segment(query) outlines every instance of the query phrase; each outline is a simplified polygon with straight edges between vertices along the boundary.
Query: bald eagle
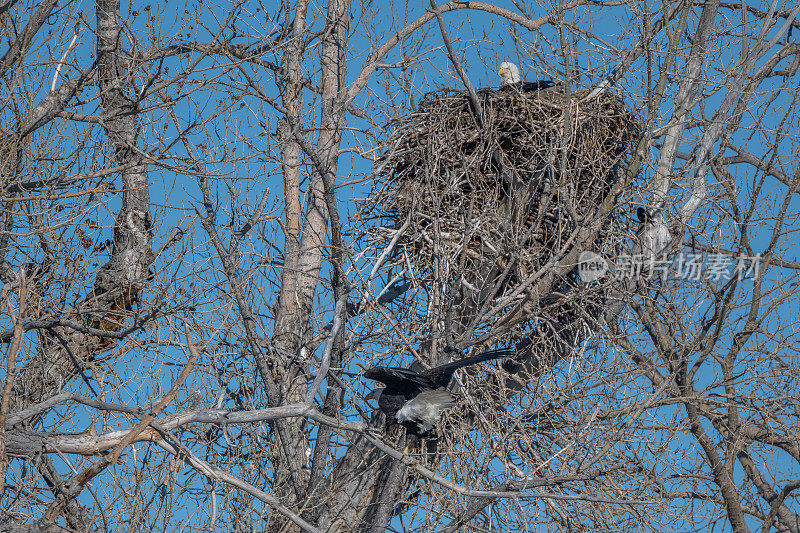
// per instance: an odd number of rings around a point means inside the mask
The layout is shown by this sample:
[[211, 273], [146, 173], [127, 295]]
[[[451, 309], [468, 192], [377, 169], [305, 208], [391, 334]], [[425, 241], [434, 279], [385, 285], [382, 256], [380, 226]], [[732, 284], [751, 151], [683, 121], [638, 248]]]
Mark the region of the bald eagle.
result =
[[463, 367], [485, 361], [500, 358], [513, 354], [513, 350], [493, 350], [419, 372], [409, 369], [385, 367], [374, 367], [364, 372], [364, 377], [384, 383], [385, 388], [378, 388], [367, 394], [366, 399], [375, 399], [381, 410], [386, 416], [387, 424], [398, 423], [406, 427], [408, 432], [418, 437], [425, 437], [430, 435], [443, 411], [453, 405], [453, 396], [446, 389], [455, 371]]
[[538, 91], [556, 85], [555, 82], [548, 80], [539, 80], [535, 82], [523, 82], [519, 69], [514, 63], [507, 62], [503, 62], [500, 66], [498, 73], [501, 79], [501, 89], [508, 88], [512, 88], [524, 91]]

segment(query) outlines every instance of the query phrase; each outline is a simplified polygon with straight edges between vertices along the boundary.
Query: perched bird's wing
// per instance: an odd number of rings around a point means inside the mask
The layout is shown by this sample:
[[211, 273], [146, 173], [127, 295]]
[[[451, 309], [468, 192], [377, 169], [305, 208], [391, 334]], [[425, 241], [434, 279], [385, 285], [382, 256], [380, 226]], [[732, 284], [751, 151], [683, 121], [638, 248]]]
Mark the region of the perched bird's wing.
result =
[[653, 217], [653, 212], [649, 210], [642, 206], [638, 206], [636, 210], [636, 215], [639, 222], [643, 224], [647, 223], [653, 220], [654, 216]]
[[435, 390], [426, 390], [407, 402], [397, 411], [395, 416], [397, 421], [412, 430], [413, 434], [424, 435], [430, 432], [435, 426], [443, 410], [453, 406], [453, 397], [449, 392], [442, 388]]
[[388, 367], [375, 367], [368, 370], [364, 373], [364, 377], [372, 380], [379, 381], [385, 384], [386, 388], [386, 393], [394, 393], [398, 391], [402, 391], [412, 397], [420, 391], [425, 390], [436, 389], [437, 385], [427, 376], [408, 369]]
[[423, 374], [435, 384], [434, 388], [447, 386], [455, 371], [460, 368], [481, 362], [513, 355], [514, 349], [500, 349], [484, 352], [474, 356], [468, 357], [427, 370]]
[[522, 89], [526, 91], [540, 90], [548, 88], [556, 85], [556, 83], [550, 80], [539, 80], [535, 82], [523, 82]]

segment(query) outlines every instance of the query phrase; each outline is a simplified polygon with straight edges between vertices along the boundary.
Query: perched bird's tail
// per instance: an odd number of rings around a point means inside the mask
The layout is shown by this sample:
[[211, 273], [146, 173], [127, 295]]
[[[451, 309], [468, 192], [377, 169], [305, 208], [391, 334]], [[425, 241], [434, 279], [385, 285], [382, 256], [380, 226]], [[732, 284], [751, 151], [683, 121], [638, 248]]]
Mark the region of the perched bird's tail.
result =
[[450, 408], [454, 405], [454, 399], [451, 393], [443, 388], [425, 391], [405, 403], [395, 416], [396, 420], [407, 427], [411, 428], [413, 433], [419, 436], [426, 436], [430, 434], [435, 426], [443, 410]]
[[441, 387], [446, 387], [456, 370], [463, 367], [490, 360], [510, 356], [515, 353], [515, 349], [500, 349], [484, 352], [479, 354], [454, 361], [429, 370], [425, 373], [436, 383]]

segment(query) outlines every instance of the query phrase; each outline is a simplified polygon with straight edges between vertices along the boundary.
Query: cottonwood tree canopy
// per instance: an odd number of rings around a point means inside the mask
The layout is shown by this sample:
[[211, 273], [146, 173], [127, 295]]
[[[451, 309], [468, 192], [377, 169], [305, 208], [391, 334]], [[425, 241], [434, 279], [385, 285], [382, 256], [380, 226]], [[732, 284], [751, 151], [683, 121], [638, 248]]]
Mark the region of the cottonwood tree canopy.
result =
[[[5, 0], [0, 5], [0, 346], [0, 531], [312, 531], [725, 530], [800, 531], [800, 437], [797, 237], [800, 178], [798, 5], [793, 2], [647, 1], [484, 2], [221, 1], [75, 2]], [[488, 349], [513, 348], [513, 358], [460, 371], [450, 386], [456, 403], [439, 421], [438, 438], [404, 449], [402, 434], [386, 430], [361, 371], [376, 365], [425, 369]], [[519, 64], [526, 80], [553, 79], [548, 97], [493, 96], [502, 62]], [[607, 272], [590, 283], [581, 280], [578, 264], [588, 250]]]

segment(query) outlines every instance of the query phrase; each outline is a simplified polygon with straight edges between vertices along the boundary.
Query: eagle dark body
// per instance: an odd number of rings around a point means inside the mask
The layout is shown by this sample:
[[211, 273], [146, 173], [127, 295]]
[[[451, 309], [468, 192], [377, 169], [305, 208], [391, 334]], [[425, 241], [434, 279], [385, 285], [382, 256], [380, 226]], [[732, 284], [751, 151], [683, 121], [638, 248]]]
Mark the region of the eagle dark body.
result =
[[387, 418], [387, 425], [399, 423], [406, 427], [409, 432], [417, 436], [426, 436], [431, 433], [442, 409], [452, 406], [452, 396], [446, 389], [457, 369], [474, 364], [511, 355], [513, 350], [494, 350], [469, 357], [419, 372], [409, 369], [390, 367], [374, 367], [364, 372], [364, 377], [384, 383], [385, 387], [377, 396], [378, 405]]
[[539, 80], [534, 82], [520, 82], [504, 85], [497, 90], [502, 91], [506, 91], [513, 90], [526, 92], [543, 90], [561, 84], [550, 80]]
[[561, 83], [548, 80], [539, 80], [534, 82], [528, 82], [524, 81], [506, 84], [499, 87], [500, 88], [488, 87], [482, 88], [477, 91], [480, 94], [491, 96], [493, 94], [499, 94], [504, 95], [510, 92], [522, 93], [537, 92], [554, 87], [560, 86]]

